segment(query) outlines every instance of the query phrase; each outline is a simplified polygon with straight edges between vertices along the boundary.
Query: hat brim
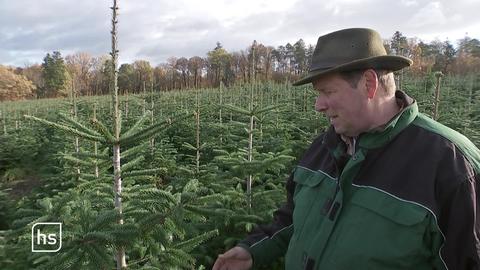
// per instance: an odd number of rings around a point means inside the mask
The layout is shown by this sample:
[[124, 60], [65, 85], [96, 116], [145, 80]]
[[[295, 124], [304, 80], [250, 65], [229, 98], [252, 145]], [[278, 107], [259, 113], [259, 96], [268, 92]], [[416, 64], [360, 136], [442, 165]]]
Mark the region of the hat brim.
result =
[[386, 56], [379, 56], [368, 58], [356, 60], [345, 64], [310, 71], [305, 77], [297, 81], [292, 84], [294, 86], [298, 86], [310, 83], [315, 79], [323, 75], [329, 74], [335, 72], [349, 71], [365, 69], [371, 68], [374, 69], [380, 69], [384, 70], [395, 71], [400, 70], [411, 65], [413, 61], [408, 58], [401, 56], [384, 55]]

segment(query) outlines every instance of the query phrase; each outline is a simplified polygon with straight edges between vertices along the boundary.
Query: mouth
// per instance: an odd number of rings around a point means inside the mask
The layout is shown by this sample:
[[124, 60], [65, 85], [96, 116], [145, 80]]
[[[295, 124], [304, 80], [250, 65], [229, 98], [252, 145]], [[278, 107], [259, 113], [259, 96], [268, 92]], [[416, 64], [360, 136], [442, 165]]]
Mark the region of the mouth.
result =
[[328, 119], [331, 124], [333, 121], [334, 120], [339, 117], [336, 115], [334, 116], [327, 116]]

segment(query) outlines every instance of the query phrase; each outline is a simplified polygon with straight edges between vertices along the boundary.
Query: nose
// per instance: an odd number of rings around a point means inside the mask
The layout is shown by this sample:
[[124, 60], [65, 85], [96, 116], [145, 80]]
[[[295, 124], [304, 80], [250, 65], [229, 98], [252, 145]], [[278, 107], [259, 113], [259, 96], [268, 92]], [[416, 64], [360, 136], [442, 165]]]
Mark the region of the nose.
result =
[[325, 95], [321, 95], [321, 94], [316, 97], [315, 106], [315, 110], [319, 112], [323, 112], [327, 110], [328, 108], [328, 107]]

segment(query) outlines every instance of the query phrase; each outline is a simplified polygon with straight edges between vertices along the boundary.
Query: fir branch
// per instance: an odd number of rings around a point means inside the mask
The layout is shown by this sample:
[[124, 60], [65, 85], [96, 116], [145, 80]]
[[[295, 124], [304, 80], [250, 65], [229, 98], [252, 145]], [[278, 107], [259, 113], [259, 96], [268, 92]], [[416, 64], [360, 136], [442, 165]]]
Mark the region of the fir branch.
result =
[[87, 161], [79, 159], [70, 155], [65, 154], [64, 157], [64, 159], [71, 162], [76, 164], [85, 166], [89, 167], [93, 167], [95, 164], [92, 162]]
[[71, 127], [59, 124], [43, 119], [28, 115], [24, 115], [25, 118], [28, 119], [44, 124], [48, 126], [56, 128], [72, 135], [80, 137], [86, 139], [103, 143], [104, 143], [108, 142], [104, 138], [99, 136], [95, 136], [79, 131], [78, 130]]
[[253, 193], [253, 199], [257, 200], [258, 199], [263, 199], [268, 198], [273, 196], [274, 197], [282, 196], [283, 194], [283, 190], [279, 188], [278, 188], [274, 190], [265, 190]]
[[148, 119], [148, 118], [150, 111], [146, 111], [144, 115], [138, 119], [136, 123], [127, 131], [125, 133], [120, 136], [122, 137], [128, 137], [138, 132], [142, 126]]
[[62, 113], [57, 114], [59, 115], [60, 119], [64, 121], [67, 124], [72, 126], [78, 130], [87, 134], [100, 137], [102, 135], [100, 134], [94, 130], [91, 129], [83, 124], [79, 121], [73, 118]]
[[98, 230], [112, 224], [120, 218], [121, 216], [119, 212], [113, 209], [114, 210], [109, 210], [99, 213], [97, 217], [93, 223], [91, 224], [90, 228], [97, 230]]
[[134, 240], [138, 237], [138, 233], [139, 233], [138, 229], [135, 225], [131, 224], [114, 224], [113, 226], [113, 230], [107, 232], [112, 234], [115, 238], [115, 243], [116, 245], [120, 245], [127, 246], [132, 244]]
[[185, 184], [182, 190], [184, 191], [182, 192], [197, 192], [200, 184], [198, 180], [199, 179], [191, 179]]
[[197, 197], [194, 201], [195, 204], [206, 204], [220, 202], [226, 199], [226, 196], [222, 194], [213, 194], [211, 195], [204, 196], [200, 197]]
[[109, 156], [102, 153], [103, 154], [99, 154], [95, 155], [94, 153], [84, 152], [79, 152], [77, 153], [73, 153], [72, 156], [80, 158], [88, 158], [102, 160], [107, 160], [110, 162], [111, 162], [111, 158]]
[[[139, 199], [163, 200], [169, 203], [171, 203], [176, 204], [177, 200], [171, 193], [163, 190], [161, 190], [154, 188], [138, 188], [138, 186], [134, 189], [130, 190], [130, 194], [134, 196]], [[125, 192], [129, 192], [126, 189]]]
[[38, 267], [38, 269], [47, 270], [57, 269], [61, 270], [65, 270], [72, 269], [72, 266], [82, 260], [82, 254], [79, 254], [78, 250], [76, 249], [69, 249], [69, 250], [65, 252], [58, 253], [46, 264], [40, 267]]
[[164, 225], [167, 231], [181, 239], [183, 239], [185, 235], [184, 225], [183, 220], [178, 218], [179, 214], [178, 209], [176, 210], [171, 212], [168, 217], [165, 218]]
[[123, 180], [125, 181], [125, 185], [131, 185], [143, 183], [147, 182], [150, 183], [154, 182], [157, 178], [155, 176], [147, 175], [129, 176], [124, 176], [122, 175]]
[[234, 221], [235, 220], [243, 222], [258, 223], [263, 221], [264, 220], [260, 217], [256, 215], [250, 214], [238, 214], [233, 217]]
[[83, 243], [96, 243], [109, 244], [116, 243], [117, 240], [112, 230], [105, 230], [103, 231], [99, 231], [89, 232], [84, 235], [81, 241]]
[[162, 200], [169, 203], [173, 203], [173, 204], [177, 203], [177, 199], [169, 192], [164, 191], [162, 190], [150, 188], [151, 189], [143, 189], [140, 194], [135, 195], [139, 198], [157, 200], [159, 201]]
[[138, 157], [133, 160], [132, 160], [121, 165], [121, 169], [122, 173], [127, 172], [134, 168], [139, 166], [145, 159], [144, 156], [138, 156]]
[[167, 261], [178, 267], [188, 268], [192, 268], [193, 264], [194, 264], [195, 260], [194, 258], [183, 251], [182, 250], [169, 248], [164, 251], [160, 256], [164, 258]]
[[197, 149], [196, 147], [187, 142], [185, 142], [182, 144], [182, 148], [183, 147], [189, 150], [196, 151]]
[[130, 148], [122, 152], [122, 159], [127, 159], [134, 155], [136, 156], [140, 154], [141, 154], [141, 152], [145, 150], [146, 146], [146, 143], [144, 143]]
[[92, 123], [94, 128], [101, 134], [102, 134], [106, 141], [107, 142], [110, 144], [112, 144], [116, 142], [115, 138], [105, 125], [102, 123], [97, 119], [91, 119], [91, 123]]
[[102, 160], [97, 164], [99, 168], [101, 171], [105, 171], [105, 172], [109, 170], [109, 169], [113, 167], [112, 160]]
[[137, 132], [129, 135], [127, 137], [125, 134], [120, 137], [120, 144], [124, 146], [126, 146], [137, 143], [137, 142], [145, 140], [155, 135], [167, 126], [172, 124], [171, 120], [169, 118], [167, 119]]
[[[142, 270], [161, 270], [164, 268], [159, 268], [154, 266], [146, 265], [139, 268]], [[143, 259], [138, 261], [134, 261], [129, 263], [130, 266], [141, 263], [149, 259], [147, 258], [148, 259]]]
[[106, 269], [111, 268], [112, 265], [114, 265], [114, 261], [110, 259], [111, 257], [106, 251], [105, 246], [101, 247], [95, 244], [90, 244], [88, 245], [84, 245], [83, 248], [87, 254], [88, 254], [91, 259], [90, 262], [95, 265], [95, 269]]
[[172, 126], [172, 124], [182, 120], [186, 119], [191, 116], [187, 114], [188, 115], [178, 115], [173, 118], [168, 118], [163, 121], [150, 126], [133, 134], [129, 136], [121, 136], [120, 140], [120, 144], [125, 146], [126, 145], [134, 144], [134, 143], [148, 139], [155, 135], [167, 126]]
[[235, 215], [235, 212], [231, 210], [227, 209], [208, 209], [202, 206], [203, 207], [191, 205], [185, 205], [184, 208], [185, 210], [190, 211], [197, 214], [209, 217], [213, 216], [217, 216], [230, 217]]
[[197, 236], [185, 241], [178, 243], [173, 246], [176, 249], [180, 249], [186, 252], [190, 252], [199, 245], [214, 237], [219, 235], [218, 229], [217, 229], [210, 231]]
[[51, 256], [45, 255], [43, 256], [41, 256], [33, 260], [32, 264], [34, 265], [38, 265], [48, 261], [50, 260]]
[[235, 106], [231, 104], [224, 104], [223, 107], [224, 108], [233, 112], [239, 113], [239, 114], [247, 116], [251, 116], [252, 114], [252, 112], [239, 107]]
[[151, 174], [162, 173], [164, 173], [163, 174], [167, 172], [167, 169], [165, 168], [157, 168], [155, 169], [150, 169], [138, 170], [134, 170], [127, 172], [122, 172], [122, 177], [143, 176], [147, 176]]
[[136, 219], [139, 219], [150, 214], [151, 212], [144, 209], [138, 209], [134, 207], [132, 208], [128, 208], [124, 209], [123, 213], [125, 217], [132, 217]]
[[107, 183], [107, 181], [110, 182], [112, 178], [110, 177], [103, 177], [98, 179], [99, 180], [106, 180], [105, 182], [101, 181], [89, 181], [79, 184], [76, 188], [81, 192], [87, 190], [97, 190], [98, 188], [111, 189], [111, 184]]
[[257, 116], [262, 114], [268, 112], [275, 110], [281, 106], [279, 105], [271, 105], [260, 109], [255, 108], [253, 112], [254, 115], [258, 115]]
[[[90, 182], [93, 180], [100, 182], [104, 182], [109, 181], [111, 180], [113, 176], [109, 176], [101, 175], [98, 177], [94, 174], [82, 173], [80, 175], [80, 179], [85, 181]], [[82, 184], [84, 184], [83, 182]]]
[[160, 226], [164, 224], [166, 219], [166, 215], [162, 213], [153, 213], [155, 214], [149, 213], [151, 214], [146, 215], [140, 219], [137, 220], [137, 224], [142, 233], [143, 234], [147, 234], [152, 231], [155, 230], [163, 230], [165, 229]]

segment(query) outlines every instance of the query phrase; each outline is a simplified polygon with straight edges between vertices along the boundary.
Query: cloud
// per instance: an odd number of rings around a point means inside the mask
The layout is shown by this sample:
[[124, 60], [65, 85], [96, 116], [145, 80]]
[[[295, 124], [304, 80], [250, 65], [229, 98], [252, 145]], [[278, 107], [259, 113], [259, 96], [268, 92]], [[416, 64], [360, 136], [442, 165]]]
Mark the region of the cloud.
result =
[[417, 6], [418, 4], [419, 3], [415, 0], [401, 0], [402, 5], [407, 6], [405, 7]]
[[417, 11], [408, 22], [408, 24], [413, 25], [418, 27], [438, 25], [442, 25], [448, 22], [443, 10], [442, 4], [439, 2], [431, 2], [426, 5]]
[[[454, 1], [436, 1], [432, 2], [426, 1], [421, 1], [417, 7], [411, 10], [411, 15], [404, 25], [405, 31], [410, 34], [429, 39], [433, 36], [441, 36], [445, 37], [450, 36], [460, 37], [472, 26], [480, 23], [480, 19], [477, 15], [477, 10], [480, 10], [480, 1], [460, 0]], [[480, 33], [478, 30], [473, 33], [478, 39], [480, 34]]]
[[[149, 60], [154, 66], [165, 61], [169, 56], [190, 57], [196, 55], [204, 57], [208, 51], [214, 48], [217, 40], [229, 51], [243, 50], [255, 40], [266, 45], [277, 46], [295, 42], [302, 37], [307, 44], [314, 44], [320, 35], [346, 27], [370, 27], [378, 30], [384, 38], [391, 37], [396, 30], [409, 37], [430, 37], [448, 33], [450, 37], [463, 35], [468, 31], [471, 36], [480, 38], [480, 29], [473, 27], [480, 24], [480, 18], [475, 14], [480, 8], [480, 1], [476, 0], [437, 1], [417, 0], [386, 1], [376, 0], [340, 0], [327, 2], [315, 0], [232, 0], [228, 1], [216, 0], [193, 1], [189, 0], [168, 1], [164, 0], [144, 0], [140, 1], [120, 1], [118, 45], [120, 50], [120, 62], [132, 62], [137, 59]], [[59, 49], [64, 56], [70, 53], [83, 51], [97, 56], [109, 54], [110, 48], [110, 37], [111, 1], [86, 0], [73, 2], [68, 0], [20, 0], [12, 1], [0, 0], [0, 63], [21, 66], [25, 63], [40, 63], [47, 52]]]
[[99, 53], [109, 47], [101, 45], [108, 40], [108, 17], [106, 17], [108, 5], [96, 4], [90, 1], [83, 1], [73, 4], [69, 1], [32, 1], [20, 0], [4, 2], [0, 6], [0, 57], [0, 62], [21, 65], [25, 62], [41, 62], [45, 54], [54, 50], [67, 51], [88, 51], [94, 53]]

